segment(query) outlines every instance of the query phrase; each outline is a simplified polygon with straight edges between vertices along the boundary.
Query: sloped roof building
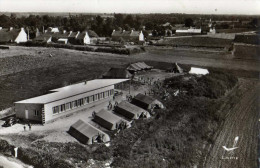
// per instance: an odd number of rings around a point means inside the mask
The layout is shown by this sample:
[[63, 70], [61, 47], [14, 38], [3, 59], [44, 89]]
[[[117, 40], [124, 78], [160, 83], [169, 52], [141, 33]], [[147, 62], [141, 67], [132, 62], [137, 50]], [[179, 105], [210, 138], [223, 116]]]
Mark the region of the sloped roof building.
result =
[[113, 41], [117, 41], [124, 40], [126, 42], [143, 42], [144, 40], [144, 36], [142, 32], [143, 31], [133, 31], [135, 30], [128, 31], [122, 30], [124, 31], [116, 31], [114, 30], [111, 35]]
[[101, 142], [99, 143], [106, 142], [110, 141], [110, 137], [107, 134], [91, 125], [88, 123], [83, 122], [85, 121], [79, 120], [71, 126], [68, 132], [69, 134], [75, 138], [80, 142], [84, 144], [88, 144], [88, 145], [92, 144], [96, 142]]
[[122, 115], [131, 120], [134, 119], [139, 119], [140, 117], [144, 117], [148, 118], [150, 117], [150, 113], [147, 111], [137, 106], [126, 101], [124, 101], [120, 102], [117, 106], [116, 105], [115, 112]]
[[103, 109], [102, 110], [95, 114], [95, 116], [93, 120], [97, 123], [105, 128], [106, 128], [110, 130], [115, 130], [119, 125], [122, 121], [122, 119], [116, 115]]
[[6, 43], [13, 42], [18, 43], [27, 42], [28, 38], [27, 40], [27, 35], [24, 29], [24, 28], [19, 29], [15, 29], [11, 27], [10, 29], [6, 29], [0, 28], [0, 43]]
[[132, 77], [132, 74], [125, 68], [110, 68], [109, 71], [108, 71], [102, 75], [102, 78], [107, 79], [128, 79]]
[[131, 103], [133, 103], [135, 105], [144, 109], [152, 109], [153, 107], [160, 108], [164, 108], [164, 105], [158, 100], [154, 98], [144, 95], [140, 93], [134, 97]]

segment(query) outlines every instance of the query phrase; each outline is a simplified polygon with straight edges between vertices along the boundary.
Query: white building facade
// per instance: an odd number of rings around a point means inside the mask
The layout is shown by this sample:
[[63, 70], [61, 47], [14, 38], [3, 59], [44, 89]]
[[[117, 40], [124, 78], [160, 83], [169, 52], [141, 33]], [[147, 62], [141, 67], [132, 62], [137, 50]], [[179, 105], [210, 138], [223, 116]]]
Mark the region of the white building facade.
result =
[[47, 123], [55, 120], [59, 118], [67, 116], [75, 112], [80, 110], [89, 108], [95, 105], [103, 103], [108, 102], [113, 98], [114, 94], [114, 85], [128, 80], [126, 79], [99, 79], [77, 84], [64, 87], [59, 89], [51, 90], [53, 93], [33, 98], [20, 101], [15, 103], [15, 111], [17, 117], [26, 120], [31, 120], [43, 123]]

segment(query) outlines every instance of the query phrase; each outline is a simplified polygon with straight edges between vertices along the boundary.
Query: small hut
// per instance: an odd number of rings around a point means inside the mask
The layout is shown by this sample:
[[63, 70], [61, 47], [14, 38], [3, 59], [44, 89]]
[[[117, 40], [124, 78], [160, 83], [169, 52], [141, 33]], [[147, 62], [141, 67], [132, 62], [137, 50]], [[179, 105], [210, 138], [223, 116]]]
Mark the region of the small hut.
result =
[[144, 95], [140, 93], [134, 97], [131, 103], [132, 103], [137, 106], [142, 108], [145, 109], [149, 110], [155, 108], [162, 108], [160, 109], [164, 108], [164, 105], [158, 100], [154, 98]]
[[115, 111], [115, 112], [124, 116], [127, 118], [132, 120], [133, 119], [139, 119], [141, 117], [149, 118], [150, 116], [149, 112], [141, 108], [126, 101], [122, 101], [122, 102], [117, 105], [119, 106], [116, 106]]
[[121, 124], [122, 120], [121, 118], [114, 114], [103, 109], [102, 110], [95, 114], [94, 121], [105, 128], [110, 129], [108, 130], [113, 130], [117, 129], [120, 124]]
[[110, 141], [110, 137], [107, 134], [91, 125], [82, 121], [83, 120], [79, 120], [71, 126], [68, 132], [69, 134], [75, 138], [80, 142], [84, 144], [92, 144], [96, 142], [106, 142]]

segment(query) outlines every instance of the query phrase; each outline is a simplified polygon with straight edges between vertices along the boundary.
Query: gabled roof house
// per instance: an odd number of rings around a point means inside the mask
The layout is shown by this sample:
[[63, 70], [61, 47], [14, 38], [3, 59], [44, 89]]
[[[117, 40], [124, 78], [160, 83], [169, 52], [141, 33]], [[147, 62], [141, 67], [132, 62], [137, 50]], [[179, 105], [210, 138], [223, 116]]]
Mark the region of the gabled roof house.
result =
[[11, 27], [8, 29], [3, 29], [1, 26], [0, 29], [0, 43], [6, 43], [13, 42], [18, 43], [27, 42], [28, 38], [27, 40], [27, 34], [24, 29], [24, 28], [19, 29], [15, 29]]
[[119, 31], [113, 30], [112, 34], [111, 35], [113, 41], [120, 41], [122, 39], [127, 42], [143, 42], [144, 40], [144, 36], [142, 32], [143, 31], [133, 31], [135, 30], [128, 31], [122, 30], [124, 31]]

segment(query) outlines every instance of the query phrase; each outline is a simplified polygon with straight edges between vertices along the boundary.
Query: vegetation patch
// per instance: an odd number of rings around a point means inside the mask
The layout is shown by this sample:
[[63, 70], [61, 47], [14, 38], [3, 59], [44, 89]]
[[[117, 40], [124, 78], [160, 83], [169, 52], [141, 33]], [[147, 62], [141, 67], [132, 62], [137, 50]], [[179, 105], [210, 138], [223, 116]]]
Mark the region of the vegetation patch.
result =
[[86, 46], [80, 45], [59, 44], [56, 44], [52, 43], [48, 44], [44, 42], [39, 42], [29, 41], [27, 42], [19, 45], [24, 45], [28, 47], [48, 47], [61, 48], [72, 49], [82, 51], [100, 52], [110, 53], [128, 55], [143, 52], [146, 50], [142, 47], [134, 46], [136, 47], [127, 48], [123, 46], [119, 47], [115, 47], [111, 46], [112, 47], [104, 46], [96, 46], [90, 45]]

